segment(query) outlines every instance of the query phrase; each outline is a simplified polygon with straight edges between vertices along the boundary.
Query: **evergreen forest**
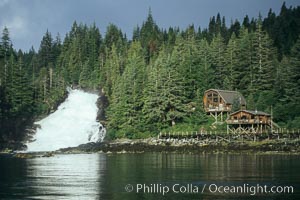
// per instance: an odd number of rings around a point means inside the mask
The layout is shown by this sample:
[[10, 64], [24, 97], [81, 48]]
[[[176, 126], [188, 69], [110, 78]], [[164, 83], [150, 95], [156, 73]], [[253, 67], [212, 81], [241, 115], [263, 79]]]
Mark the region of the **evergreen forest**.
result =
[[161, 130], [196, 130], [210, 122], [202, 107], [202, 99], [205, 90], [212, 88], [228, 90], [236, 90], [242, 93], [247, 100], [247, 109], [264, 111], [273, 114], [273, 120], [283, 127], [300, 129], [300, 7], [287, 7], [283, 3], [280, 13], [276, 14], [271, 9], [265, 19], [260, 15], [251, 19], [246, 15], [242, 21], [235, 20], [229, 23], [219, 14], [210, 18], [208, 28], [202, 28], [191, 25], [184, 30], [174, 26], [164, 30], [158, 26], [150, 10], [143, 24], [134, 28], [132, 38], [128, 38], [115, 24], [109, 24], [103, 35], [95, 24], [90, 25], [74, 22], [69, 32], [62, 38], [59, 34], [54, 36], [47, 30], [42, 39], [38, 50], [31, 48], [27, 53], [14, 49], [8, 29], [3, 29], [0, 44], [0, 142], [24, 140], [26, 130], [35, 120], [53, 112], [66, 96], [67, 86], [74, 86], [89, 90], [97, 90], [107, 97], [109, 104], [105, 111], [105, 124], [110, 138], [142, 138], [157, 135]]

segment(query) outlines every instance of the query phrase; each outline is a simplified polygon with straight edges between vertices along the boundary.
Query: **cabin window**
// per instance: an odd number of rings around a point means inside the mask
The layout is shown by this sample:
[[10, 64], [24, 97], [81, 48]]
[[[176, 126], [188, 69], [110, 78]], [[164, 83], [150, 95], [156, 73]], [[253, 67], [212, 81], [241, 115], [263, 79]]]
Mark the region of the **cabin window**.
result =
[[214, 98], [214, 102], [218, 102], [218, 98]]
[[241, 118], [242, 120], [246, 120], [247, 118], [244, 114]]
[[254, 119], [256, 117], [253, 115], [251, 115], [251, 119]]

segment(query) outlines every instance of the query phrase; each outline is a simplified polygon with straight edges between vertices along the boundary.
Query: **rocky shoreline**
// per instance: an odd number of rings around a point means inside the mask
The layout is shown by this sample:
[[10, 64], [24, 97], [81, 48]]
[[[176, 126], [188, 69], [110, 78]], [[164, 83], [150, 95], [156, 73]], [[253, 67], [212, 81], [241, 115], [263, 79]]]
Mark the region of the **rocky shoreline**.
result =
[[141, 139], [133, 140], [125, 139], [102, 142], [103, 143], [91, 143], [79, 145], [78, 147], [73, 147], [61, 149], [54, 153], [94, 153], [98, 152], [111, 153], [132, 153], [155, 152], [167, 152], [190, 153], [213, 152], [239, 152], [243, 151], [252, 152], [297, 153], [300, 153], [300, 139], [292, 140], [273, 140], [257, 142], [252, 142], [248, 141], [244, 142], [236, 141], [232, 142], [216, 141], [203, 141], [192, 139], [186, 139], [182, 140], [174, 139], [162, 139], [150, 138], [148, 139]]
[[59, 154], [69, 154], [92, 153], [141, 153], [154, 152], [177, 153], [195, 153], [193, 154], [202, 153], [252, 153], [275, 154], [300, 154], [300, 139], [286, 140], [287, 139], [273, 140], [266, 140], [257, 142], [249, 141], [235, 141], [231, 142], [219, 141], [215, 141], [211, 140], [207, 141], [192, 139], [165, 139], [149, 138], [147, 139], [137, 139], [133, 140], [129, 139], [121, 139], [96, 143], [89, 143], [80, 145], [76, 147], [63, 148], [52, 152], [39, 152], [33, 153], [19, 152], [8, 149], [0, 152], [0, 155], [10, 155], [14, 157], [22, 158], [45, 157], [50, 157]]

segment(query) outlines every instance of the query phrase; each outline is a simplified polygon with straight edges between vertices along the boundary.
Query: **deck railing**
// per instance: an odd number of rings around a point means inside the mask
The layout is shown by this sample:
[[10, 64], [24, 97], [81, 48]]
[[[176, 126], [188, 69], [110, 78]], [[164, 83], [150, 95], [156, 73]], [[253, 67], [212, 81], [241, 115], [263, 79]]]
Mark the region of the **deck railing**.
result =
[[206, 107], [205, 110], [207, 112], [227, 112], [232, 110], [228, 107], [213, 107], [209, 108], [211, 107]]
[[270, 124], [270, 121], [269, 120], [265, 120], [251, 119], [230, 119], [226, 120], [227, 124]]

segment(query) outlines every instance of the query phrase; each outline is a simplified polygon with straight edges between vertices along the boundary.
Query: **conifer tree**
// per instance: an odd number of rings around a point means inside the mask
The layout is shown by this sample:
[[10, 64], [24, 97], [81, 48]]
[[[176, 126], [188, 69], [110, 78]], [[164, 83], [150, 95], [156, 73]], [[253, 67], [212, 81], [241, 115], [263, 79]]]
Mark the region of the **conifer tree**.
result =
[[89, 86], [89, 84], [91, 76], [91, 72], [89, 68], [89, 61], [86, 61], [85, 64], [84, 64], [80, 74], [79, 81], [80, 86], [81, 86], [85, 88]]
[[111, 127], [121, 129], [128, 137], [132, 137], [141, 130], [139, 128], [142, 118], [142, 107], [143, 103], [142, 99], [143, 85], [144, 87], [145, 62], [143, 56], [143, 52], [139, 42], [132, 42], [130, 50], [129, 48], [128, 56], [124, 73], [119, 77], [115, 85], [112, 95], [112, 102], [110, 112], [108, 111], [109, 119], [113, 119], [110, 124]]
[[238, 62], [234, 68], [234, 76], [236, 81], [235, 85], [239, 87], [236, 88], [238, 89], [244, 94], [251, 93], [252, 83], [253, 85], [252, 79], [252, 75], [253, 75], [251, 66], [252, 58], [252, 50], [251, 35], [250, 35], [248, 30], [246, 27], [242, 26], [239, 37], [237, 40], [238, 48], [237, 46], [238, 51], [235, 53], [238, 53], [237, 58], [238, 58]]
[[143, 110], [145, 117], [145, 121], [149, 124], [154, 124], [156, 128], [161, 127], [175, 126], [177, 122], [181, 122], [188, 113], [187, 100], [185, 94], [185, 85], [183, 76], [179, 72], [179, 70], [176, 62], [178, 54], [175, 53], [170, 56], [164, 51], [162, 51], [150, 72], [148, 80], [145, 91], [145, 104]]
[[224, 89], [232, 90], [237, 89], [236, 86], [237, 86], [238, 74], [239, 73], [236, 69], [239, 63], [238, 57], [240, 53], [238, 48], [237, 39], [235, 33], [233, 33], [230, 39], [225, 53], [226, 57], [225, 76], [226, 76], [224, 82]]
[[149, 63], [151, 58], [156, 55], [159, 49], [160, 45], [160, 44], [162, 41], [162, 35], [159, 29], [152, 16], [152, 12], [150, 8], [148, 14], [148, 16], [146, 22], [144, 22], [141, 28], [140, 35], [140, 41], [142, 46], [145, 50], [145, 54], [146, 62]]
[[163, 77], [163, 73], [165, 73], [164, 66], [165, 66], [166, 58], [165, 54], [161, 50], [160, 54], [153, 64], [151, 64], [147, 69], [147, 73], [148, 75], [146, 84], [143, 92], [144, 102], [143, 110], [145, 124], [147, 129], [151, 132], [157, 132], [161, 128], [166, 127], [166, 124], [164, 124], [166, 121], [165, 116], [165, 112], [167, 99], [163, 92], [163, 85], [164, 81]]
[[197, 97], [202, 96], [202, 95], [207, 88], [213, 88], [215, 87], [213, 81], [214, 81], [213, 72], [211, 67], [213, 58], [210, 55], [210, 51], [209, 53], [210, 48], [208, 43], [206, 39], [205, 38], [200, 41], [198, 49], [198, 56], [196, 57], [200, 58], [198, 65], [199, 69], [198, 68], [199, 74], [199, 75], [196, 81], [198, 84], [197, 89], [198, 87], [198, 92]]
[[113, 45], [111, 50], [107, 49], [106, 50], [106, 54], [108, 55], [106, 59], [102, 76], [102, 80], [104, 80], [105, 84], [105, 89], [109, 97], [112, 93], [112, 89], [113, 89], [116, 82], [117, 82], [118, 78], [122, 73], [121, 59], [118, 53], [117, 54], [117, 49], [115, 45]]
[[287, 82], [289, 87], [289, 95], [294, 103], [299, 102], [300, 98], [300, 72], [300, 36], [299, 36], [297, 41], [293, 47], [292, 46], [290, 61], [290, 72], [289, 81]]
[[214, 37], [210, 45], [210, 55], [212, 63], [212, 67], [214, 70], [215, 75], [214, 79], [215, 87], [221, 89], [225, 88], [224, 87], [225, 69], [225, 56], [224, 58], [225, 52], [225, 47], [224, 40], [219, 32], [216, 37]]
[[9, 32], [6, 26], [3, 30], [1, 39], [0, 57], [2, 57], [2, 59], [0, 61], [0, 85], [6, 86], [5, 85], [7, 84], [8, 74], [9, 73], [8, 64], [9, 56], [11, 55], [12, 49], [12, 45], [10, 39]]
[[275, 62], [274, 61], [277, 57], [276, 51], [275, 50], [272, 46], [272, 42], [269, 38], [267, 34], [262, 30], [262, 24], [261, 17], [259, 17], [257, 24], [257, 29], [253, 36], [252, 43], [253, 47], [252, 70], [251, 69], [252, 77], [253, 89], [262, 91], [265, 90], [271, 90], [275, 80], [276, 70]]
[[50, 32], [47, 30], [45, 34], [42, 39], [40, 46], [39, 52], [39, 61], [40, 67], [49, 67], [47, 66], [51, 63], [53, 66], [54, 62], [53, 47], [53, 39]]

